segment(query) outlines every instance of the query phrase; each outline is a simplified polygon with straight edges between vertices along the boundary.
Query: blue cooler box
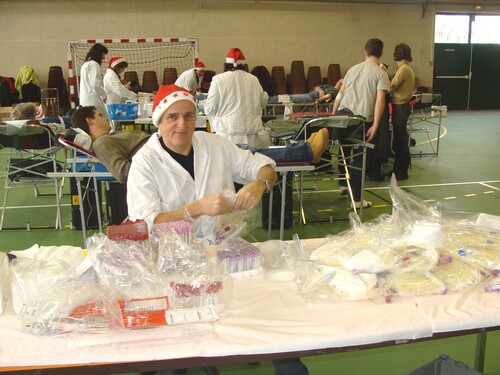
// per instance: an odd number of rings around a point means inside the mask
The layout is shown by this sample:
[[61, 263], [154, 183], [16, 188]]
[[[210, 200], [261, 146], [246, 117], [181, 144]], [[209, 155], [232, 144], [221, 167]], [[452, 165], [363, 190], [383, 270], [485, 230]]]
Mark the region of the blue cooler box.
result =
[[110, 120], [132, 120], [137, 118], [138, 114], [138, 103], [119, 103], [115, 104], [107, 104], [108, 115]]

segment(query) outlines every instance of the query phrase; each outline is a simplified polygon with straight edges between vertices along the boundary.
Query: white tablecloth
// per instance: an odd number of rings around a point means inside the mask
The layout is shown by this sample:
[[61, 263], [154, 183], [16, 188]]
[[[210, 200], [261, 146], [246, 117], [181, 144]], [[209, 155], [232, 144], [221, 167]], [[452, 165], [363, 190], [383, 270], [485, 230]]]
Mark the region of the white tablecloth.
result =
[[[104, 341], [122, 341], [123, 335], [128, 335], [129, 343], [114, 343], [103, 346], [77, 347], [84, 344], [79, 338], [41, 337], [22, 332], [20, 322], [13, 313], [11, 303], [0, 319], [0, 362], [3, 367], [78, 364], [142, 361], [203, 356], [219, 356], [272, 353], [342, 347], [352, 347], [395, 340], [403, 340], [429, 337], [436, 332], [457, 331], [474, 328], [498, 326], [500, 321], [500, 293], [484, 293], [482, 283], [459, 294], [400, 299], [390, 304], [378, 304], [369, 300], [316, 304], [307, 304], [302, 298], [294, 282], [274, 283], [266, 281], [260, 276], [234, 280], [232, 296], [220, 314], [220, 320], [212, 324], [206, 323], [155, 329], [110, 333]], [[307, 248], [319, 240], [307, 240]]]

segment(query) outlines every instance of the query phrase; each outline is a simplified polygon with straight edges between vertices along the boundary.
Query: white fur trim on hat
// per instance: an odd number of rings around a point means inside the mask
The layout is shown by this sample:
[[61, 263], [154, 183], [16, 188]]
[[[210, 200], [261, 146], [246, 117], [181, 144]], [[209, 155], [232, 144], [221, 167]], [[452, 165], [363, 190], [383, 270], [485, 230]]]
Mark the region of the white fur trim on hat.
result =
[[113, 68], [119, 64], [123, 62], [126, 62], [126, 59], [122, 57], [115, 57], [117, 58], [112, 58], [109, 65], [109, 68]]
[[157, 95], [158, 99], [155, 98], [155, 105], [153, 110], [152, 119], [153, 124], [158, 127], [160, 119], [165, 111], [173, 104], [179, 101], [185, 100], [191, 102], [194, 106], [196, 111], [197, 106], [195, 97], [191, 93], [186, 90], [174, 85], [170, 85], [168, 86], [160, 86]]

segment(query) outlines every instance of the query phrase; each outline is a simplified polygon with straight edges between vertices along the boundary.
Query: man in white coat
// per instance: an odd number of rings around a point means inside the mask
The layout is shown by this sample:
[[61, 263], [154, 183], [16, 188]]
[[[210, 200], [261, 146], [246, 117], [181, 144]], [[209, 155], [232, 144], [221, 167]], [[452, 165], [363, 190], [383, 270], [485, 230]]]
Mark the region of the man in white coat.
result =
[[212, 130], [236, 144], [246, 144], [253, 148], [267, 147], [269, 144], [262, 144], [262, 138], [266, 141], [265, 133], [263, 138], [262, 110], [268, 103], [268, 95], [262, 88], [256, 76], [245, 71], [244, 62], [245, 57], [239, 48], [232, 48], [226, 57], [224, 72], [213, 77], [208, 94], [204, 110], [209, 119]]
[[[130, 220], [144, 219], [151, 230], [153, 223], [169, 222], [183, 220], [194, 221], [195, 234], [211, 241], [215, 241], [215, 217], [236, 210], [251, 210], [259, 203], [264, 193], [276, 183], [275, 162], [268, 157], [238, 148], [235, 144], [220, 136], [204, 132], [195, 132], [196, 104], [194, 96], [186, 90], [175, 85], [161, 86], [154, 100], [152, 120], [159, 130], [133, 157], [127, 184], [127, 200]], [[239, 190], [234, 201], [227, 199], [222, 192], [224, 187], [234, 192], [234, 182], [243, 183], [244, 187]]]
[[205, 64], [199, 60], [193, 69], [186, 70], [179, 76], [175, 82], [175, 85], [184, 88], [194, 94], [201, 89], [201, 85], [204, 74], [206, 70]]

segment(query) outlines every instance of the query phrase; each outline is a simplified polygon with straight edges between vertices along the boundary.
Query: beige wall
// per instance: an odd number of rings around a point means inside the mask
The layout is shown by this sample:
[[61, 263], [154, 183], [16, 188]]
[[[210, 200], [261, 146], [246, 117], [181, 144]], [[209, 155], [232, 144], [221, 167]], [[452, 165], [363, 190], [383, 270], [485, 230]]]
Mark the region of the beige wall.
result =
[[366, 40], [372, 37], [378, 37], [384, 41], [386, 48], [382, 60], [391, 65], [390, 73], [395, 65], [391, 57], [394, 45], [401, 42], [409, 44], [413, 51], [415, 73], [422, 85], [430, 86], [432, 82], [432, 37], [434, 9], [429, 6], [422, 18], [422, 9], [419, 5], [325, 4], [263, 4], [251, 1], [245, 2], [168, 1], [148, 0], [30, 0], [6, 1], [0, 0], [0, 24], [3, 31], [0, 35], [0, 76], [16, 76], [21, 66], [32, 65], [40, 77], [42, 89], [46, 84], [49, 66], [62, 66], [67, 79], [67, 41], [85, 39], [154, 37], [183, 37], [199, 39], [199, 55], [209, 69], [221, 72], [226, 53], [232, 47], [239, 47], [245, 53], [250, 69], [257, 65], [265, 65], [270, 71], [272, 66], [283, 65], [288, 74], [292, 60], [304, 60], [306, 69], [312, 65], [320, 65], [324, 77], [329, 63], [340, 63], [343, 75], [350, 66], [363, 60], [363, 47]]

